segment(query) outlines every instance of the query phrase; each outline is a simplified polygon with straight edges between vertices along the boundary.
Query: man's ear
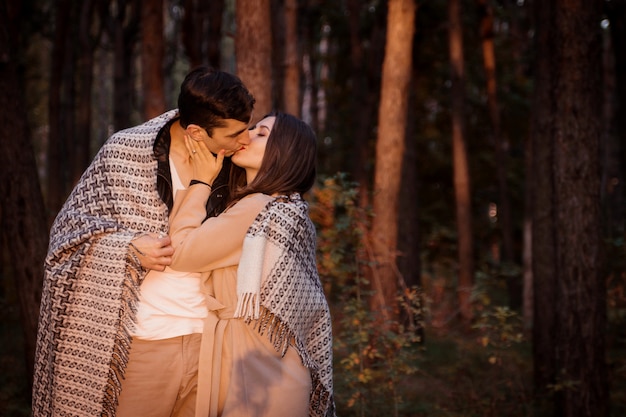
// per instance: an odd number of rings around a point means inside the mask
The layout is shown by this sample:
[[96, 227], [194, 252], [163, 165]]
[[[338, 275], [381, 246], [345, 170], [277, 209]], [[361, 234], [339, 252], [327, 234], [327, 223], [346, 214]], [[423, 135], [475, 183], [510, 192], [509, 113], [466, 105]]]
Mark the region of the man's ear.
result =
[[202, 141], [203, 139], [203, 133], [206, 134], [206, 132], [203, 128], [198, 125], [194, 124], [189, 124], [185, 130], [186, 132], [193, 140], [198, 141]]

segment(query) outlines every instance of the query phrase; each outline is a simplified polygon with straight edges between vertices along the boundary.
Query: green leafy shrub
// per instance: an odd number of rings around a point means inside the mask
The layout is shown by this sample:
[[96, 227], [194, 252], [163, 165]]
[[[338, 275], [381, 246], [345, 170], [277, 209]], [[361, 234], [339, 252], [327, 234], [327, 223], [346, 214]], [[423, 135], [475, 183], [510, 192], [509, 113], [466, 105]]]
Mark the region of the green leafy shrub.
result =
[[343, 173], [324, 180], [314, 191], [311, 207], [311, 215], [318, 229], [318, 269], [330, 301], [333, 316], [335, 370], [335, 394], [339, 416], [398, 416], [410, 403], [404, 400], [403, 377], [414, 374], [417, 370], [415, 365], [421, 339], [421, 328], [423, 316], [420, 292], [416, 289], [407, 289], [399, 297], [399, 301], [405, 312], [414, 319], [407, 326], [399, 322], [383, 323], [382, 318], [370, 311], [367, 301], [370, 295], [369, 284], [361, 272], [368, 261], [362, 249], [363, 235], [367, 232], [369, 213], [356, 205], [357, 191], [356, 184], [349, 182]]

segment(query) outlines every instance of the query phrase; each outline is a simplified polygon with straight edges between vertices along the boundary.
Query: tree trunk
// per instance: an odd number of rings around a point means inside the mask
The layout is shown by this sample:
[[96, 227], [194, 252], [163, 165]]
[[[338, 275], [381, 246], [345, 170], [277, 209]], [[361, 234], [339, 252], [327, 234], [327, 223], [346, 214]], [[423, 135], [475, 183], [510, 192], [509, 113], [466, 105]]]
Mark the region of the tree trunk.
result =
[[[522, 225], [522, 252], [521, 256], [523, 289], [522, 290], [522, 312], [524, 329], [529, 337], [532, 328], [533, 316], [533, 266], [532, 262], [533, 192], [534, 183], [532, 135], [528, 134], [523, 140], [523, 151], [524, 187], [523, 198], [524, 203]], [[531, 7], [528, 2], [521, 4], [514, 0], [507, 0], [503, 2], [505, 8], [504, 12], [509, 16], [510, 32], [508, 37], [513, 59], [513, 71], [515, 79], [521, 80], [527, 78], [528, 59], [525, 58], [531, 37], [527, 35], [530, 31], [530, 23], [527, 17], [528, 11]]]
[[[553, 2], [535, 2], [537, 20], [536, 29], [538, 58], [537, 65], [534, 142], [536, 157], [536, 184], [534, 244], [533, 258], [535, 263], [535, 355], [537, 391], [545, 391], [547, 383], [558, 384], [562, 389], [556, 391], [554, 399], [554, 415], [569, 417], [579, 416], [608, 417], [608, 388], [605, 358], [606, 294], [603, 270], [600, 210], [599, 143], [602, 116], [601, 53], [602, 49], [600, 27], [602, 1], [558, 0]], [[542, 239], [552, 244], [551, 248]]]
[[[500, 108], [497, 92], [496, 60], [494, 44], [493, 11], [487, 0], [477, 0], [481, 20], [480, 25], [480, 31], [489, 113], [491, 124], [495, 158], [496, 173], [499, 195], [499, 199], [497, 207], [497, 216], [501, 238], [502, 252], [501, 260], [505, 265], [514, 262], [511, 217], [511, 210], [507, 180], [508, 166], [508, 144], [502, 134]], [[507, 274], [507, 284], [510, 307], [517, 310], [522, 306], [522, 284], [518, 276]]]
[[[420, 200], [419, 192], [422, 185], [420, 178], [420, 151], [418, 138], [420, 134], [417, 120], [409, 118], [409, 122], [407, 126], [407, 138], [411, 138], [406, 143], [401, 188], [406, 191], [401, 193], [400, 211], [403, 215], [400, 223], [399, 244], [401, 258], [398, 263], [400, 271], [408, 288], [422, 288], [421, 270], [422, 271], [421, 253]], [[414, 53], [413, 58], [413, 69], [409, 99], [409, 109], [416, 109], [420, 106], [418, 96], [422, 87], [421, 67], [417, 64], [419, 60], [419, 53], [421, 45], [417, 42], [421, 37], [416, 34], [413, 47]], [[419, 23], [416, 23], [416, 32], [420, 30]]]
[[62, 100], [63, 70], [66, 57], [66, 42], [70, 18], [71, 4], [70, 0], [60, 0], [56, 11], [55, 32], [53, 40], [50, 70], [50, 79], [48, 99], [48, 108], [49, 130], [47, 157], [47, 204], [50, 223], [62, 205], [65, 198], [64, 166], [63, 161], [64, 156], [63, 142], [64, 133], [62, 126]]
[[[378, 105], [378, 95], [373, 92], [381, 88], [374, 83], [380, 75], [385, 39], [385, 20], [378, 18], [367, 40], [362, 38], [360, 17], [363, 4], [358, 0], [348, 0], [347, 5], [349, 12], [348, 20], [350, 35], [351, 83], [350, 97], [352, 136], [353, 143], [360, 144], [352, 155], [351, 170], [359, 190], [359, 206], [364, 209], [368, 208], [370, 204], [371, 172], [368, 168], [373, 154], [372, 133], [375, 129], [374, 121]], [[366, 41], [369, 45], [367, 58], [365, 45]]]
[[[420, 185], [419, 176], [419, 154], [418, 143], [415, 139], [417, 135], [414, 121], [407, 124], [406, 137], [411, 139], [406, 141], [404, 156], [402, 164], [401, 184], [400, 203], [400, 213], [403, 213], [399, 221], [398, 252], [398, 267], [404, 282], [408, 288], [421, 286], [420, 234], [419, 219], [420, 221], [419, 192]], [[409, 109], [417, 108], [415, 94], [415, 88], [410, 88]], [[416, 77], [413, 73], [412, 83], [416, 83]]]
[[[65, 61], [63, 67], [61, 86], [61, 112], [60, 121], [62, 133], [61, 138], [62, 160], [62, 174], [63, 184], [62, 193], [63, 201], [68, 196], [74, 185], [74, 173], [78, 170], [75, 164], [78, 158], [77, 152], [83, 153], [82, 147], [84, 146], [84, 137], [77, 139], [79, 134], [76, 130], [76, 123], [78, 114], [77, 109], [77, 105], [78, 93], [76, 75], [79, 70], [79, 58], [80, 52], [75, 40], [79, 35], [79, 28], [75, 25], [70, 24], [69, 31], [65, 40]], [[79, 21], [81, 4], [74, 2], [70, 4], [70, 22]], [[77, 142], [82, 142], [77, 146]]]
[[224, 1], [188, 0], [184, 0], [183, 5], [184, 12], [183, 23], [181, 27], [182, 41], [191, 68], [209, 64], [216, 68], [220, 68], [220, 58], [221, 26]]
[[457, 291], [461, 318], [464, 322], [469, 322], [473, 315], [470, 300], [474, 271], [472, 222], [471, 217], [471, 199], [470, 182], [465, 134], [465, 118], [464, 114], [465, 98], [465, 82], [463, 50], [463, 42], [460, 0], [448, 0], [449, 31], [449, 48], [451, 64], [451, 103], [454, 181], [458, 242], [458, 255], [459, 263]]
[[523, 324], [526, 335], [528, 335], [533, 327], [534, 307], [534, 293], [533, 289], [534, 285], [533, 264], [533, 218], [534, 204], [533, 200], [535, 183], [534, 162], [534, 157], [532, 137], [529, 135], [524, 142], [524, 169], [525, 179], [524, 195], [523, 234], [522, 264], [523, 276]]
[[235, 51], [237, 59], [237, 73], [256, 99], [255, 110], [255, 119], [258, 120], [273, 109], [272, 96], [272, 54], [270, 0], [236, 0], [236, 23], [237, 29]]
[[308, 47], [308, 52], [305, 53], [303, 57], [303, 73], [305, 81], [305, 86], [303, 102], [303, 117], [320, 136], [321, 133], [319, 127], [319, 120], [317, 100], [318, 86], [315, 70], [316, 70], [317, 62], [311, 38], [307, 43]]
[[285, 38], [284, 61], [284, 79], [283, 96], [284, 110], [289, 113], [299, 117], [301, 116], [300, 82], [300, 57], [298, 43], [299, 38], [297, 29], [298, 25], [297, 19], [298, 13], [298, 4], [297, 0], [285, 0], [284, 10], [285, 22]]
[[397, 255], [398, 213], [400, 187], [407, 121], [409, 90], [412, 65], [412, 49], [416, 8], [415, 0], [389, 0], [386, 47], [382, 73], [381, 97], [378, 118], [378, 131], [376, 147], [376, 164], [373, 207], [375, 215], [373, 219], [370, 238], [374, 261], [370, 283], [375, 292], [371, 302], [373, 310], [381, 313], [383, 318], [397, 318], [398, 312], [396, 301], [399, 277], [396, 260]]
[[142, 86], [144, 102], [143, 109], [144, 119], [150, 119], [159, 115], [165, 111], [164, 77], [163, 74], [164, 50], [163, 0], [150, 0], [142, 2], [141, 14], [142, 49], [141, 53], [142, 75]]
[[272, 99], [277, 109], [285, 109], [285, 90], [287, 83], [285, 78], [286, 70], [286, 56], [287, 40], [286, 19], [285, 0], [270, 0], [270, 4], [272, 20], [272, 55], [277, 58], [272, 60], [272, 74], [274, 79], [277, 80], [272, 91]]
[[0, 201], [1, 223], [2, 232], [8, 249], [11, 262], [10, 270], [5, 270], [6, 276], [12, 276], [19, 296], [20, 310], [24, 341], [24, 357], [28, 371], [27, 380], [32, 381], [33, 364], [43, 273], [43, 261], [47, 247], [47, 222], [35, 159], [28, 126], [26, 109], [23, 99], [24, 86], [15, 63], [22, 62], [17, 53], [25, 50], [25, 42], [21, 43], [17, 37], [20, 32], [20, 22], [27, 18], [18, 6], [3, 2], [0, 6], [0, 94], [0, 123], [3, 127], [0, 131], [0, 142], [4, 145], [0, 157], [0, 192], [3, 197]]
[[[626, 224], [626, 207], [623, 203], [626, 199], [626, 191], [624, 173], [626, 169], [626, 144], [623, 139], [626, 138], [626, 54], [623, 53], [626, 47], [626, 0], [615, 0], [603, 3], [610, 22], [610, 33], [613, 55], [615, 86], [613, 92], [615, 101], [614, 114], [611, 124], [616, 138], [622, 138], [621, 142], [620, 156], [621, 174], [616, 185], [617, 191], [621, 194], [617, 199], [621, 212], [617, 213], [621, 219], [621, 225]], [[624, 234], [622, 237], [626, 238], [626, 228], [622, 228]]]
[[359, 144], [358, 151], [354, 153], [352, 164], [352, 171], [355, 180], [358, 184], [359, 194], [359, 206], [365, 209], [369, 204], [370, 174], [366, 168], [372, 152], [368, 135], [370, 130], [367, 121], [372, 120], [372, 117], [367, 117], [371, 108], [368, 104], [366, 90], [367, 82], [364, 58], [364, 50], [360, 30], [360, 21], [361, 3], [357, 0], [347, 0], [348, 20], [350, 35], [350, 47], [352, 90], [350, 95], [351, 99], [351, 123], [354, 128], [353, 142]]
[[532, 204], [533, 215], [532, 220], [532, 244], [534, 312], [533, 338], [534, 380], [537, 394], [542, 395], [546, 392], [548, 384], [554, 383], [556, 366], [554, 362], [554, 336], [556, 321], [553, 311], [556, 300], [556, 266], [554, 262], [556, 245], [554, 233], [554, 220], [552, 214], [555, 210], [552, 197], [554, 193], [552, 168], [554, 155], [551, 144], [551, 132], [550, 119], [554, 106], [553, 98], [550, 92], [553, 76], [551, 72], [550, 58], [555, 48], [549, 27], [553, 24], [553, 2], [535, 2], [534, 6], [535, 46], [536, 51], [532, 124], [532, 170], [531, 177], [533, 181], [532, 189], [534, 193]]
[[309, 123], [319, 136], [323, 134], [320, 129], [317, 99], [319, 83], [317, 79], [317, 70], [318, 54], [317, 49], [319, 45], [317, 33], [320, 29], [316, 26], [319, 22], [318, 15], [318, 10], [319, 6], [317, 0], [306, 0], [305, 5], [305, 10], [302, 14], [303, 18], [301, 23], [302, 31], [303, 56], [302, 59], [302, 69], [304, 84], [302, 110], [302, 118]]
[[208, 64], [215, 68], [221, 68], [221, 51], [222, 29], [222, 25], [224, 5], [224, 0], [210, 0], [212, 1], [200, 2], [206, 4], [206, 15], [208, 19], [207, 50], [206, 55], [208, 59]]
[[[603, 111], [602, 132], [600, 145], [601, 159], [601, 193], [603, 225], [603, 235], [610, 243], [611, 248], [616, 239], [621, 239], [623, 235], [624, 218], [623, 213], [624, 198], [623, 185], [624, 178], [621, 163], [621, 138], [617, 133], [618, 121], [616, 117], [616, 104], [618, 104], [616, 84], [615, 64], [613, 47], [611, 37], [608, 31], [603, 31], [603, 40], [602, 68], [603, 90]], [[619, 267], [609, 269], [608, 274], [619, 274], [623, 268]]]
[[[91, 142], [92, 98], [93, 75], [95, 58], [94, 59], [95, 48], [100, 38], [102, 26], [93, 18], [99, 10], [96, 0], [87, 0], [81, 3], [79, 26], [79, 47], [76, 66], [78, 78], [77, 83], [75, 130], [73, 171], [71, 177], [72, 185], [76, 183], [89, 164], [91, 159], [90, 146]], [[91, 32], [95, 26], [95, 33]]]
[[121, 2], [115, 14], [109, 16], [108, 25], [110, 36], [113, 41], [114, 68], [113, 73], [113, 127], [114, 131], [130, 127], [132, 123], [131, 114], [135, 97], [134, 92], [134, 86], [135, 78], [133, 68], [133, 55], [138, 35], [140, 16], [140, 7], [138, 0], [134, 0], [128, 3]]
[[181, 37], [183, 46], [191, 68], [194, 68], [203, 64], [202, 41], [202, 15], [197, 8], [198, 0], [183, 0], [183, 6], [184, 12], [183, 19], [183, 23], [181, 27]]
[[562, 0], [557, 2], [554, 26], [557, 49], [552, 57], [557, 75], [554, 80], [555, 106], [553, 110], [554, 153], [555, 215], [557, 290], [556, 317], [558, 325], [556, 335], [556, 361], [562, 381], [577, 381], [576, 388], [566, 389], [557, 395], [556, 410], [562, 410], [565, 417], [574, 416], [599, 417], [608, 416], [608, 390], [605, 357], [606, 292], [601, 261], [602, 242], [599, 203], [599, 139], [601, 135], [602, 106], [601, 57], [602, 45], [599, 23], [601, 19], [602, 0]]

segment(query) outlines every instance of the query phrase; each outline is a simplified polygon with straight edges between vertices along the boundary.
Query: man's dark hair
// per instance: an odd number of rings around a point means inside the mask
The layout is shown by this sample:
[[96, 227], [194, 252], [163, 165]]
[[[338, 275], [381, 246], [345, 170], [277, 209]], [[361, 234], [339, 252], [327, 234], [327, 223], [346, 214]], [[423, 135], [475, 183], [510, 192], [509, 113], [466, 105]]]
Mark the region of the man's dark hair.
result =
[[307, 123], [294, 116], [279, 112], [273, 112], [266, 117], [275, 115], [276, 119], [269, 136], [260, 168], [257, 175], [251, 183], [242, 187], [245, 177], [245, 172], [233, 169], [231, 179], [231, 188], [234, 192], [234, 199], [237, 200], [249, 194], [258, 192], [268, 194], [280, 193], [282, 194], [296, 192], [303, 194], [313, 187], [316, 175], [316, 162], [317, 140], [315, 132]]
[[249, 122], [254, 107], [255, 99], [237, 76], [208, 67], [197, 67], [187, 75], [182, 83], [178, 100], [178, 106], [181, 124], [184, 129], [190, 124], [197, 124], [206, 130], [211, 136], [214, 128], [225, 126], [224, 119], [233, 119], [247, 123]]

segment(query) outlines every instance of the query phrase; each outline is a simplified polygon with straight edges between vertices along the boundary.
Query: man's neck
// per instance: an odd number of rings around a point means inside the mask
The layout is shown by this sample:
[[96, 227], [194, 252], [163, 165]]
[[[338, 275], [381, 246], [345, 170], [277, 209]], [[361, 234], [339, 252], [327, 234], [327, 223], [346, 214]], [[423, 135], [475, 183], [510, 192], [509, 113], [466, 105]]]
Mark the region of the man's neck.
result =
[[179, 177], [184, 186], [186, 186], [192, 178], [193, 170], [192, 165], [190, 164], [188, 151], [185, 144], [185, 129], [182, 128], [178, 120], [171, 125], [170, 130], [171, 143], [170, 144], [170, 157], [174, 164]]
[[170, 135], [171, 139], [170, 148], [170, 154], [174, 154], [178, 156], [183, 156], [186, 158], [188, 152], [186, 148], [184, 139], [185, 135], [185, 129], [180, 125], [180, 121], [176, 120], [170, 127]]

